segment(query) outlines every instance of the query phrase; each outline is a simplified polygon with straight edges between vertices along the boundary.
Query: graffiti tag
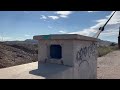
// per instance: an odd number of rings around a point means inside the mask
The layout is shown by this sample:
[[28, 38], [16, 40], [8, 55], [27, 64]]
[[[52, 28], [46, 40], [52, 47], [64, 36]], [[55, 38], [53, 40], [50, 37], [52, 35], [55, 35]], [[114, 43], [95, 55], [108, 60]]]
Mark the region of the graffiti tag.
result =
[[95, 43], [92, 43], [90, 46], [81, 48], [80, 49], [77, 53], [76, 56], [77, 63], [79, 64], [79, 67], [82, 62], [87, 62], [89, 64], [88, 60], [90, 57], [95, 55], [96, 53], [96, 49], [95, 51], [96, 47]]

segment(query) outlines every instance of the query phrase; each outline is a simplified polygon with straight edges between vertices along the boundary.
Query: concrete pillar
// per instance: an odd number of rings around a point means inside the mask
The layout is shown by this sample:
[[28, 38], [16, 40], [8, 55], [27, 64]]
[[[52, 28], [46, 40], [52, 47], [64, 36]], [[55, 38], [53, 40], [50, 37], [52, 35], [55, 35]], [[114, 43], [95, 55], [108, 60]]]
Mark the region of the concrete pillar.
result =
[[[38, 48], [39, 46], [38, 55], [38, 70], [40, 71], [41, 75], [45, 77], [47, 80], [47, 78], [51, 78], [58, 79], [56, 78], [63, 79], [96, 79], [97, 77], [97, 42], [95, 38], [89, 37], [84, 36], [75, 34], [55, 34], [51, 35], [41, 35], [35, 36], [32, 38], [39, 41], [39, 43]], [[50, 46], [52, 45], [60, 45], [62, 50], [62, 56], [60, 59], [52, 58], [51, 58]], [[57, 49], [56, 48], [56, 53], [58, 53]]]

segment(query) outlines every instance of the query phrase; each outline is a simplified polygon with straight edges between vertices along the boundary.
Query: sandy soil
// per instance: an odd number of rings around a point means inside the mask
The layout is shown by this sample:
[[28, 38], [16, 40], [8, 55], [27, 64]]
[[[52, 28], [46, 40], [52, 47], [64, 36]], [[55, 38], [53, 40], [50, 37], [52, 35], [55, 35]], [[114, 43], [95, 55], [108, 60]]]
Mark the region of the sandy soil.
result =
[[97, 78], [100, 79], [120, 79], [120, 51], [118, 50], [116, 51], [114, 51], [102, 57], [98, 58], [97, 67]]

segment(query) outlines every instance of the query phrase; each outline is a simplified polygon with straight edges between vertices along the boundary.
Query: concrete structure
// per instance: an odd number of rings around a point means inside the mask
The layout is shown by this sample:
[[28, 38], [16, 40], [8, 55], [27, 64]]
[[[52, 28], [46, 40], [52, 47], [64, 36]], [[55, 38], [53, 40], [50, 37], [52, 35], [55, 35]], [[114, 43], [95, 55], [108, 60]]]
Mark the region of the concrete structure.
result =
[[41, 73], [41, 75], [49, 79], [50, 78], [58, 79], [56, 78], [63, 79], [96, 79], [97, 77], [97, 42], [95, 38], [89, 37], [84, 36], [75, 34], [56, 34], [52, 35], [41, 35], [35, 36], [32, 38], [39, 41], [39, 43], [38, 48], [39, 46], [38, 53], [38, 69]]

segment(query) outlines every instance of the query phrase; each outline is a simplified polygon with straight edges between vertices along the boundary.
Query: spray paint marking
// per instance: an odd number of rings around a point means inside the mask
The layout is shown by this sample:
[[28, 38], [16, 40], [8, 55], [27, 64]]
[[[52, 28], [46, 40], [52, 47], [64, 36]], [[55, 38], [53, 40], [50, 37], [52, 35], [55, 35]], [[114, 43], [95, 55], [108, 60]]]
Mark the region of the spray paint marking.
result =
[[87, 62], [89, 66], [89, 64], [88, 59], [95, 55], [96, 53], [96, 49], [95, 51], [96, 47], [96, 44], [94, 43], [93, 42], [90, 46], [81, 48], [77, 53], [76, 56], [76, 60], [79, 65], [80, 68], [80, 66], [83, 62]]

